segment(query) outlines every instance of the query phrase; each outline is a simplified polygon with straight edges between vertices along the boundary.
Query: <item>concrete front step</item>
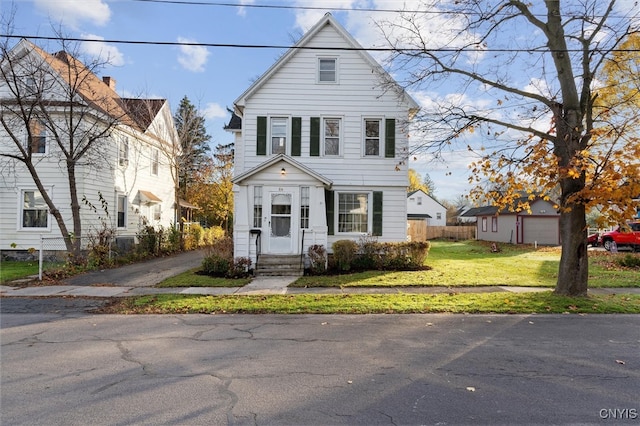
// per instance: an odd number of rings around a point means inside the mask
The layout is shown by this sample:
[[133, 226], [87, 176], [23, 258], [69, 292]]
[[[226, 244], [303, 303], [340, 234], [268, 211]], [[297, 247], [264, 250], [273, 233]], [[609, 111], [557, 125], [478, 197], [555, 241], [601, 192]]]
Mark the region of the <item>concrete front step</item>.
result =
[[257, 276], [302, 276], [304, 271], [300, 255], [260, 255], [255, 271]]

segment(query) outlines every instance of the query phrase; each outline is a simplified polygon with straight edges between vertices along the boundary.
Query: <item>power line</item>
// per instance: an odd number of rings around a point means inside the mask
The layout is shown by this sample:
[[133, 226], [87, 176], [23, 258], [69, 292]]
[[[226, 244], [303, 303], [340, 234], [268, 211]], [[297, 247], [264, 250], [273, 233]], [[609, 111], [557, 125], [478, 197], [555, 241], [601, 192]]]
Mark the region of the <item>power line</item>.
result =
[[[465, 10], [426, 10], [366, 8], [315, 6], [291, 5], [257, 4], [243, 4], [212, 1], [184, 0], [130, 0], [135, 2], [178, 5], [195, 6], [228, 7], [266, 9], [297, 10], [315, 10], [328, 11], [351, 12], [371, 12], [394, 13], [421, 14], [443, 15], [448, 14], [476, 15], [480, 16], [484, 13]], [[546, 14], [534, 14], [532, 15], [542, 18], [546, 17]], [[507, 16], [510, 14], [504, 13], [499, 13], [498, 16]], [[623, 18], [611, 14], [609, 18]], [[604, 17], [601, 15], [594, 15], [593, 18], [599, 18]], [[573, 18], [578, 18], [578, 16], [573, 16]]]
[[[449, 52], [500, 53], [550, 53], [555, 51], [546, 48], [534, 49], [501, 49], [479, 48], [439, 48], [427, 49], [405, 48], [383, 47], [334, 47], [285, 45], [251, 44], [221, 43], [194, 42], [164, 41], [123, 40], [113, 39], [96, 39], [73, 37], [19, 35], [7, 34], [0, 34], [0, 38], [7, 38], [11, 39], [20, 38], [36, 40], [57, 40], [75, 42], [86, 42], [141, 45], [209, 47], [228, 48], [267, 49], [287, 49], [310, 50], [356, 51], [391, 52], [417, 53], [424, 52]], [[640, 49], [615, 49], [610, 52], [639, 52]], [[559, 52], [578, 53], [583, 52], [583, 49], [567, 49]]]

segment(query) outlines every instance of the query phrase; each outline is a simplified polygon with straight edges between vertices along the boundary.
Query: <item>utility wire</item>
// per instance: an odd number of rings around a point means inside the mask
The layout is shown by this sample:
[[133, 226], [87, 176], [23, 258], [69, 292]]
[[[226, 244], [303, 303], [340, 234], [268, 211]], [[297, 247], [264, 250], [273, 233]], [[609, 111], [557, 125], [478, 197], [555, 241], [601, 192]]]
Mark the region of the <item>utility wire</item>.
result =
[[[117, 39], [96, 39], [72, 37], [46, 36], [0, 34], [0, 38], [14, 38], [38, 40], [57, 40], [79, 42], [87, 42], [121, 44], [146, 45], [171, 46], [185, 46], [208, 47], [262, 49], [287, 49], [310, 50], [358, 51], [393, 52], [414, 53], [427, 52], [431, 53], [438, 52], [451, 52], [500, 53], [547, 53], [555, 51], [546, 48], [534, 49], [495, 49], [479, 47], [477, 48], [440, 48], [426, 49], [383, 47], [335, 47], [284, 45], [218, 43], [196, 42], [160, 41], [127, 40]], [[640, 49], [615, 49], [611, 52], [638, 52]], [[583, 51], [582, 49], [568, 49], [560, 52], [579, 53]]]

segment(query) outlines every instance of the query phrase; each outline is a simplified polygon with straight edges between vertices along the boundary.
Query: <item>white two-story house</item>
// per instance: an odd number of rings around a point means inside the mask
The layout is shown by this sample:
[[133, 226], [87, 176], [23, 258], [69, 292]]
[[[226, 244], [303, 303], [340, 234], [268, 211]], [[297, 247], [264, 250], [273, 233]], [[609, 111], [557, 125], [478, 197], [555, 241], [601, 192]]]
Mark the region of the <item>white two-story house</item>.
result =
[[[179, 221], [175, 188], [175, 156], [179, 154], [180, 145], [168, 102], [162, 99], [124, 99], [115, 92], [115, 79], [107, 77], [100, 78], [67, 52], [49, 53], [26, 40], [21, 40], [2, 61], [2, 78], [0, 82], [0, 97], [2, 120], [0, 133], [0, 251], [38, 249], [42, 237], [48, 240], [45, 250], [65, 250], [59, 224], [43, 194], [49, 198], [70, 232], [74, 231], [68, 161], [73, 151], [77, 159], [74, 170], [82, 235], [73, 235], [74, 240], [80, 238], [84, 247], [87, 236], [100, 230], [103, 224], [116, 231], [116, 236], [130, 242], [143, 226], [168, 227]], [[91, 145], [85, 143], [91, 138], [97, 138]]]
[[330, 253], [333, 242], [344, 239], [357, 240], [365, 235], [375, 236], [381, 242], [406, 241], [407, 207], [406, 203], [408, 138], [407, 127], [419, 105], [395, 83], [382, 85], [391, 79], [381, 67], [330, 14], [326, 15], [234, 102], [234, 115], [226, 129], [235, 133], [234, 204], [234, 248], [236, 257], [250, 257], [255, 263], [257, 255], [303, 255], [311, 244], [323, 245]]

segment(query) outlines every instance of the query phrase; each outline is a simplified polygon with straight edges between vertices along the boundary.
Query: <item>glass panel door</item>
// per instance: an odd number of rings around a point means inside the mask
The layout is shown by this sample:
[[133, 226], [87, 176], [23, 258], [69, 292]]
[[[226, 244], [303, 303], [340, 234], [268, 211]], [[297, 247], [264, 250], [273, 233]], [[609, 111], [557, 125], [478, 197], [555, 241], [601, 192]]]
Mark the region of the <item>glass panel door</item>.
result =
[[271, 193], [270, 213], [269, 234], [269, 245], [271, 253], [291, 253], [292, 249], [292, 237], [291, 233], [292, 213], [292, 193]]

